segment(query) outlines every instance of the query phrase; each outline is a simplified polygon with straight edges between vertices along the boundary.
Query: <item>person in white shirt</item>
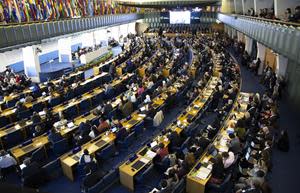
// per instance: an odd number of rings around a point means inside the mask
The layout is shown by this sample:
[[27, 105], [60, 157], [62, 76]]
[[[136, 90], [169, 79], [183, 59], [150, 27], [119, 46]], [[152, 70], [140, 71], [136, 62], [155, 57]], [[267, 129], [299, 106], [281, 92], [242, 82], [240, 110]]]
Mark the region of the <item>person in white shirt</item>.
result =
[[0, 179], [4, 178], [6, 171], [10, 168], [16, 165], [17, 163], [15, 159], [9, 154], [5, 151], [3, 149], [0, 153]]
[[130, 96], [130, 100], [133, 104], [134, 103], [137, 101], [135, 94], [134, 93]]
[[2, 150], [0, 154], [0, 168], [3, 169], [10, 167], [17, 164], [16, 160], [9, 154], [6, 151]]
[[150, 103], [151, 101], [151, 99], [149, 95], [146, 95], [146, 97], [144, 101], [144, 103]]
[[225, 169], [230, 167], [234, 162], [235, 161], [235, 157], [233, 152], [229, 151], [230, 152], [224, 152], [222, 153], [223, 163]]
[[97, 127], [96, 126], [92, 126], [89, 133], [89, 138], [90, 136], [92, 140], [93, 139], [97, 136]]
[[82, 156], [80, 158], [80, 164], [88, 164], [94, 162], [96, 162], [95, 158], [94, 158], [90, 155], [88, 150], [86, 148], [83, 152]]
[[151, 89], [152, 88], [154, 84], [153, 81], [149, 81], [147, 87], [147, 89]]

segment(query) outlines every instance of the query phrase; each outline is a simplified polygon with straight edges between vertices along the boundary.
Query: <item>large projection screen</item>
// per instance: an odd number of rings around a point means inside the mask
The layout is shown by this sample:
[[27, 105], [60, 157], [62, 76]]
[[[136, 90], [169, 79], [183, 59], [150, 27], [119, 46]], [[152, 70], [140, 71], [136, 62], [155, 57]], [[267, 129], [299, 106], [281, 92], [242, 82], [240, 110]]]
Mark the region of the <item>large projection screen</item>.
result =
[[191, 15], [190, 11], [170, 11], [170, 24], [190, 24]]

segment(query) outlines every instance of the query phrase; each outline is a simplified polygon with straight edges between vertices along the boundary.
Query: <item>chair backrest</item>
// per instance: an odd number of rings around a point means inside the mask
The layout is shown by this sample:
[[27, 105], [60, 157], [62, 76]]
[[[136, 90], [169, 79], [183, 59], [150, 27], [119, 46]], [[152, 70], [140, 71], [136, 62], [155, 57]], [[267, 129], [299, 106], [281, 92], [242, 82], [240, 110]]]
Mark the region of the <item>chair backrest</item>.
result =
[[179, 193], [184, 192], [185, 184], [185, 180], [183, 177], [175, 186], [172, 192], [173, 193]]
[[97, 154], [97, 158], [100, 159], [104, 160], [105, 159], [109, 158], [110, 157], [114, 154], [114, 146], [113, 144], [109, 144], [109, 145], [102, 150], [102, 151]]
[[39, 148], [32, 153], [31, 157], [31, 161], [34, 162], [34, 161], [38, 163], [40, 163], [45, 160], [45, 156], [46, 157], [44, 148], [43, 146]]
[[191, 138], [192, 137], [188, 137], [182, 144], [181, 146], [181, 150], [182, 150], [187, 147], [189, 142]]
[[0, 127], [4, 127], [5, 126], [9, 123], [9, 119], [7, 117], [1, 116], [0, 117]]
[[90, 108], [90, 102], [88, 100], [84, 100], [80, 103], [79, 107], [80, 105], [80, 110], [84, 110]]
[[132, 144], [135, 139], [134, 136], [135, 133], [133, 132], [129, 134], [125, 139], [125, 140], [128, 145]]
[[144, 127], [144, 121], [143, 121], [139, 123], [134, 127], [134, 131], [136, 134], [140, 134], [142, 131]]
[[20, 120], [21, 119], [25, 119], [30, 117], [32, 113], [31, 114], [31, 110], [27, 110], [20, 112], [18, 116]]
[[111, 170], [110, 170], [108, 174], [106, 174], [103, 178], [103, 185], [106, 187], [111, 184], [115, 182], [117, 179], [118, 181], [118, 176], [119, 172], [118, 174], [118, 169], [113, 169]]
[[11, 133], [10, 133], [4, 137], [5, 145], [8, 148], [12, 147], [19, 143], [23, 140], [23, 138], [21, 130], [16, 130], [18, 131], [15, 131]]
[[33, 105], [32, 109], [37, 112], [39, 112], [43, 110], [44, 106], [44, 104], [42, 103], [37, 103], [33, 104]]
[[225, 190], [223, 189], [227, 189], [226, 188], [231, 179], [232, 174], [228, 174], [224, 180], [220, 185], [220, 189]]
[[60, 159], [58, 158], [50, 162], [44, 166], [42, 168], [45, 175], [47, 179], [51, 180], [56, 178], [60, 176], [61, 174], [62, 176], [62, 169], [60, 163]]
[[68, 142], [67, 139], [63, 139], [59, 141], [58, 141], [53, 144], [53, 151], [56, 155], [60, 155], [66, 152], [69, 148]]

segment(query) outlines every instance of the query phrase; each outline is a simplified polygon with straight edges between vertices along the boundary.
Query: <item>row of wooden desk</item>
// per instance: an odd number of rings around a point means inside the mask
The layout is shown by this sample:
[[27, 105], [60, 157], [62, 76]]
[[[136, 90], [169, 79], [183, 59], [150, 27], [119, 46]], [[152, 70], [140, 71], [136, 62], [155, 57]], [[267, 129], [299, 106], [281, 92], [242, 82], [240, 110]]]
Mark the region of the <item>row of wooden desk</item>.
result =
[[[77, 111], [79, 110], [78, 105], [84, 100], [90, 100], [95, 96], [104, 92], [104, 89], [99, 87], [83, 94], [80, 98], [73, 99], [66, 102], [62, 104], [55, 106], [52, 110], [53, 113], [56, 114], [65, 110], [73, 106], [77, 106]], [[4, 127], [0, 129], [0, 142], [3, 148], [3, 143], [2, 138], [11, 133], [30, 126], [32, 125], [32, 121], [25, 121], [21, 120], [23, 121], [16, 122], [11, 125], [8, 127]], [[112, 82], [110, 85], [114, 87], [133, 76], [133, 74], [125, 74], [120, 77]], [[102, 74], [98, 74], [80, 84], [82, 86], [83, 86], [100, 78], [109, 75], [105, 72], [100, 73]], [[8, 116], [12, 115], [15, 111], [15, 109], [8, 109], [4, 112], [6, 116]], [[140, 49], [136, 56], [133, 58], [141, 57], [142, 52], [143, 54], [143, 49]], [[99, 69], [102, 66], [109, 64], [115, 60], [114, 58], [106, 63], [101, 65], [100, 65]], [[125, 62], [120, 65], [124, 67], [127, 60]], [[44, 100], [48, 100], [49, 96], [44, 98]], [[26, 104], [30, 106], [34, 105], [31, 103]], [[41, 116], [42, 120], [44, 119], [44, 116]], [[24, 131], [24, 136], [26, 136], [25, 133]]]
[[[31, 144], [24, 146], [20, 145], [11, 149], [11, 152], [14, 157], [18, 160], [22, 160], [23, 156], [29, 154], [36, 149], [43, 145], [47, 144], [50, 141], [46, 140], [43, 140], [44, 143], [41, 144], [39, 140], [33, 140]], [[60, 135], [65, 136], [79, 126], [80, 122], [86, 120], [91, 120], [96, 117], [96, 116], [91, 113], [88, 115], [84, 116], [80, 116], [75, 119], [74, 120], [74, 126], [70, 128], [69, 127], [65, 127], [61, 129], [60, 130]], [[57, 109], [53, 109], [53, 113], [57, 113], [66, 109], [73, 105], [77, 105], [83, 100], [89, 100], [94, 96], [104, 91], [102, 90], [104, 89], [100, 90], [95, 89], [93, 92], [86, 96], [81, 98], [81, 99], [68, 104], [66, 106], [62, 106]], [[15, 126], [13, 129], [8, 130], [0, 131], [0, 134], [1, 138], [0, 139], [11, 132], [15, 132], [18, 130], [29, 126], [32, 125], [32, 121], [27, 121], [26, 120], [25, 125], [20, 126], [20, 125]], [[125, 75], [119, 79], [115, 80], [112, 84], [113, 86], [117, 86], [119, 84], [123, 81], [128, 79], [134, 75], [132, 74], [127, 74]], [[47, 136], [44, 136], [43, 139], [48, 139]], [[18, 153], [22, 151], [22, 154]], [[28, 147], [32, 147], [33, 148], [28, 148]]]
[[[27, 94], [32, 94], [33, 92], [31, 88], [30, 87], [25, 89], [20, 92], [11, 94], [6, 97], [6, 101], [1, 101], [0, 104], [1, 105], [5, 103], [15, 99], [19, 99], [21, 96], [25, 96]], [[84, 72], [83, 70], [79, 70], [79, 71], [71, 73], [67, 76], [66, 77], [65, 81], [71, 80], [75, 80], [77, 78], [75, 77], [80, 77], [80, 79], [84, 79]], [[114, 57], [114, 58], [106, 62], [95, 67], [93, 67], [94, 73], [96, 76], [102, 68], [115, 61], [118, 57]], [[42, 91], [45, 91], [47, 88], [46, 84], [44, 83], [40, 83], [39, 86]], [[60, 78], [49, 81], [55, 85], [59, 84], [61, 80], [61, 78]], [[72, 82], [74, 81], [70, 81]]]
[[[48, 138], [46, 135], [39, 137], [35, 138], [32, 143], [23, 147], [17, 147], [12, 149], [11, 152], [15, 158], [19, 161], [24, 157], [36, 149], [42, 146], [47, 147], [45, 146], [49, 143]], [[74, 167], [78, 162], [78, 156], [82, 154], [82, 150], [73, 155], [71, 151], [61, 157], [61, 162], [63, 170], [65, 174], [69, 179], [73, 180], [74, 176], [73, 171], [74, 171]], [[82, 149], [88, 149], [91, 154], [101, 149], [109, 143], [115, 139], [115, 135], [112, 133], [107, 134], [102, 134], [98, 137], [82, 146]], [[79, 127], [80, 123], [93, 120], [99, 118], [99, 116], [94, 114], [92, 109], [90, 112], [83, 115], [79, 116], [73, 120], [74, 125], [72, 127], [64, 126], [59, 129], [60, 134], [65, 138]], [[119, 78], [115, 80], [111, 83], [112, 86], [116, 86], [125, 80], [133, 76], [133, 73], [128, 73]], [[111, 103], [114, 109], [118, 106], [121, 101], [120, 97], [124, 95], [120, 94], [119, 96], [115, 97]], [[96, 90], [93, 90], [93, 92], [97, 93], [101, 91]], [[90, 96], [86, 96], [85, 99], [90, 99]], [[92, 93], [87, 93], [90, 95]], [[75, 101], [73, 105], [76, 103]]]
[[[134, 180], [136, 175], [143, 170], [152, 163], [154, 156], [157, 154], [151, 150], [151, 148], [146, 145], [139, 150], [136, 154], [136, 159], [132, 160], [125, 161], [119, 168], [120, 178], [121, 184], [123, 185], [131, 191], [134, 191]], [[203, 107], [209, 100], [213, 93], [218, 81], [219, 77], [219, 73], [217, 71], [213, 74], [218, 75], [211, 78], [201, 96], [199, 96], [187, 107], [186, 112], [180, 115], [177, 119], [177, 124], [172, 124], [168, 126], [167, 130], [175, 131], [179, 134], [190, 124], [189, 120], [195, 118], [199, 113]], [[158, 136], [153, 139], [153, 142], [157, 141], [157, 144], [162, 143], [167, 147], [170, 142], [166, 134], [165, 136]]]
[[[82, 82], [79, 86], [84, 86], [94, 81], [100, 77], [101, 77], [103, 73], [99, 74], [102, 70], [101, 69], [115, 61], [118, 57], [116, 57], [108, 61], [93, 68], [95, 76], [86, 80]], [[25, 103], [24, 102], [24, 106], [27, 108], [32, 108], [33, 105], [40, 103], [45, 103], [49, 100], [50, 96], [41, 96], [36, 99], [35, 98], [33, 102]], [[12, 120], [11, 116], [15, 113], [16, 109], [17, 108], [11, 107], [13, 108], [8, 108], [1, 111], [1, 115], [0, 116], [9, 117], [11, 121]], [[12, 100], [19, 97], [23, 94], [31, 94], [32, 90], [30, 88], [26, 88], [22, 93], [17, 93], [9, 96], [7, 100]], [[75, 73], [72, 73], [65, 79], [66, 81], [72, 78], [73, 79], [75, 80], [75, 77], [80, 76], [82, 80], [83, 78], [84, 80], [84, 71], [79, 71]], [[40, 87], [41, 91], [46, 91], [47, 87], [47, 83], [40, 83]], [[60, 83], [61, 79], [56, 79], [56, 80], [49, 81], [55, 85], [57, 85]], [[138, 52], [137, 56], [134, 58], [139, 57], [142, 53], [142, 49], [144, 45], [145, 44], [141, 44], [141, 47]], [[60, 95], [59, 93], [55, 92], [54, 92], [52, 97], [59, 97]], [[123, 68], [126, 63], [130, 58], [125, 61], [125, 62], [121, 64], [119, 68]]]
[[[188, 193], [204, 193], [206, 185], [210, 179], [211, 175], [212, 164], [210, 160], [213, 156], [206, 150], [201, 157], [194, 167], [187, 176], [187, 180], [186, 191]], [[235, 122], [239, 119], [242, 118], [247, 110], [247, 106], [249, 102], [249, 98], [251, 94], [245, 93], [240, 93], [237, 100], [224, 125], [217, 135], [212, 143], [218, 152], [228, 152], [229, 148], [227, 142], [229, 139], [228, 133], [228, 129], [235, 129], [229, 127], [231, 122]], [[237, 107], [239, 103], [240, 107]]]
[[[114, 142], [116, 138], [115, 134], [111, 131], [110, 131], [100, 135], [100, 136], [93, 140], [82, 146], [82, 150], [76, 153], [77, 154], [72, 154], [72, 152], [70, 152], [66, 154], [61, 157], [61, 163], [63, 171], [63, 172], [69, 179], [73, 181], [75, 177], [74, 172], [75, 168], [79, 162], [79, 157], [81, 156], [84, 149], [88, 149], [90, 154], [94, 154], [95, 152], [99, 151], [108, 145]], [[145, 114], [141, 114], [138, 110], [134, 112], [133, 112], [131, 116], [131, 119], [121, 121], [122, 126], [129, 132], [133, 127], [145, 119]], [[166, 99], [164, 93], [162, 93], [162, 94], [155, 98], [150, 106], [151, 105], [156, 109], [163, 104], [164, 100]], [[176, 81], [173, 85], [168, 88], [169, 93], [170, 92], [176, 92], [179, 87], [183, 85]], [[120, 101], [120, 99], [116, 99], [113, 103], [113, 107], [116, 107]], [[83, 119], [78, 119], [77, 125], [82, 121], [87, 120], [86, 118], [81, 118]], [[91, 115], [90, 119], [94, 119], [94, 115]]]
[[[6, 97], [5, 101], [1, 101], [0, 104], [1, 105], [7, 102], [17, 99], [21, 98], [21, 96], [24, 96], [28, 94], [32, 94], [33, 92], [33, 91], [30, 87], [25, 89], [21, 92], [16, 93], [12, 93]], [[80, 79], [84, 79], [84, 71], [78, 71], [73, 73], [72, 73], [66, 77], [66, 81], [71, 80], [71, 79], [74, 80], [77, 78], [75, 77], [80, 77]], [[47, 87], [46, 83], [40, 83], [39, 86], [41, 90], [41, 91], [45, 91], [47, 88]], [[60, 78], [58, 79], [49, 81], [55, 85], [56, 85], [60, 83], [61, 79]]]

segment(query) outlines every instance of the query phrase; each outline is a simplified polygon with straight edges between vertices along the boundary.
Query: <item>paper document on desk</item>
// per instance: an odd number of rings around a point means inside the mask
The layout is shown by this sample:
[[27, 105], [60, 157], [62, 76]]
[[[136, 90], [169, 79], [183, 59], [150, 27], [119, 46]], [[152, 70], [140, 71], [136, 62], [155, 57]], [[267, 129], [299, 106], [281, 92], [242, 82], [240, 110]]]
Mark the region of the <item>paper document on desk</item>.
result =
[[68, 128], [72, 128], [74, 125], [74, 123], [72, 122], [68, 123], [67, 126]]
[[102, 139], [105, 141], [109, 141], [111, 139], [107, 136]]
[[141, 158], [140, 161], [146, 164], [150, 162], [150, 160], [145, 158]]
[[44, 111], [40, 111], [39, 114], [40, 116], [44, 116], [45, 114], [45, 112]]
[[228, 152], [229, 148], [226, 146], [222, 146], [218, 148], [220, 152]]
[[145, 117], [147, 115], [143, 114], [139, 114], [140, 117]]
[[148, 150], [146, 154], [146, 157], [153, 159], [156, 155], [156, 153], [150, 150]]
[[220, 140], [220, 145], [222, 146], [226, 146], [227, 144], [227, 140], [223, 138]]
[[15, 124], [15, 128], [16, 130], [21, 129], [21, 127], [18, 123], [16, 126]]
[[204, 167], [200, 167], [199, 171], [197, 172], [196, 177], [204, 180], [205, 179], [208, 177], [211, 171], [210, 169]]

